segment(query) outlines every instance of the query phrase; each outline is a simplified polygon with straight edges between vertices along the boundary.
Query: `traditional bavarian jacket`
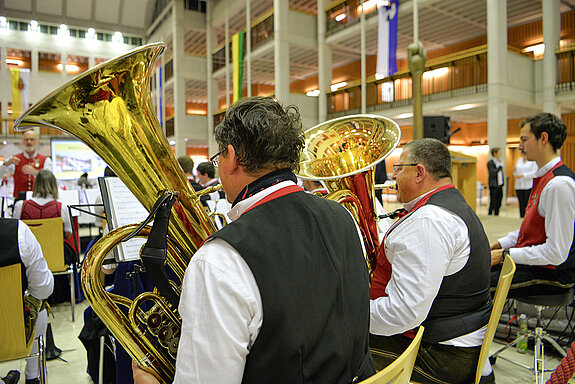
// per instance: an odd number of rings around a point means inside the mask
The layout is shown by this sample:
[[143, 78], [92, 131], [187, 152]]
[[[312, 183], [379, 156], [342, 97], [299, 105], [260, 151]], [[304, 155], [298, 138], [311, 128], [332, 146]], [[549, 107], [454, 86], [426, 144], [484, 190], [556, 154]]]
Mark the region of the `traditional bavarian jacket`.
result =
[[[399, 219], [388, 231], [384, 239], [385, 253], [379, 255], [371, 287], [371, 333], [389, 335], [400, 333], [420, 325], [425, 326], [424, 340], [430, 343], [443, 342], [459, 346], [481, 345], [482, 333], [481, 329], [487, 324], [491, 309], [491, 300], [489, 290], [490, 253], [488, 241], [480, 221], [459, 192], [451, 184], [439, 188], [421, 197], [407, 215]], [[388, 282], [393, 289], [386, 293]]]
[[519, 231], [513, 232], [498, 240], [503, 248], [510, 248], [510, 254], [517, 264], [535, 265], [566, 270], [573, 270], [573, 277], [575, 282], [575, 252], [574, 241], [575, 205], [575, 174], [558, 158], [556, 158], [537, 171], [537, 176], [534, 180], [525, 215]]
[[15, 157], [20, 159], [19, 163], [15, 165], [14, 178], [14, 197], [18, 197], [18, 193], [26, 191], [32, 191], [34, 183], [35, 177], [34, 175], [28, 175], [23, 173], [22, 169], [24, 165], [32, 165], [36, 170], [40, 170], [44, 168], [47, 157], [39, 154], [37, 152], [32, 156], [30, 158], [27, 154], [23, 153], [16, 155]]
[[[175, 380], [176, 384], [195, 381], [238, 383], [347, 383], [359, 372], [363, 361], [368, 356], [369, 298], [368, 274], [358, 229], [351, 215], [340, 205], [306, 193], [290, 181], [283, 181], [236, 204], [229, 216], [239, 218], [216, 233], [195, 254], [185, 275], [179, 309], [183, 320]], [[213, 353], [220, 357], [212, 359]]]

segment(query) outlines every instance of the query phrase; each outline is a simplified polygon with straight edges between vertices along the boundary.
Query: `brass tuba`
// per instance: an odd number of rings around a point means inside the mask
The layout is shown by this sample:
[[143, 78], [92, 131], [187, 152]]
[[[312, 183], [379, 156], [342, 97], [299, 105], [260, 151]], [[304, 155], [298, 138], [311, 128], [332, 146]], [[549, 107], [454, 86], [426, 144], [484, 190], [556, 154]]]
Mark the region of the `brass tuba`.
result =
[[[148, 211], [165, 190], [179, 191], [179, 201], [174, 205], [168, 229], [169, 241], [167, 263], [181, 281], [172, 283], [177, 291], [190, 259], [206, 237], [215, 232], [215, 228], [178, 164], [155, 115], [150, 96], [150, 80], [156, 60], [166, 47], [163, 43], [154, 43], [138, 48], [101, 64], [80, 75], [50, 94], [27, 111], [14, 124], [22, 130], [35, 126], [47, 126], [65, 131], [80, 139], [99, 155], [112, 169]], [[115, 337], [138, 363], [163, 382], [172, 382], [175, 372], [175, 359], [182, 320], [177, 311], [155, 292], [142, 293], [134, 301], [106, 292], [100, 282], [99, 275], [105, 256], [138, 225], [132, 225], [116, 229], [96, 243], [85, 259], [82, 276], [83, 289], [94, 310], [107, 326]], [[153, 303], [148, 311], [142, 306], [143, 302]], [[149, 234], [149, 227], [140, 234]]]
[[376, 115], [361, 114], [336, 118], [311, 128], [305, 132], [305, 146], [300, 159], [300, 168], [297, 175], [301, 178], [323, 182], [330, 193], [325, 198], [333, 200], [347, 207], [358, 223], [363, 236], [366, 249], [368, 266], [371, 276], [375, 267], [380, 244], [377, 226], [378, 217], [375, 210], [375, 193], [374, 170], [376, 165], [387, 157], [400, 142], [401, 131], [398, 125], [390, 119]]

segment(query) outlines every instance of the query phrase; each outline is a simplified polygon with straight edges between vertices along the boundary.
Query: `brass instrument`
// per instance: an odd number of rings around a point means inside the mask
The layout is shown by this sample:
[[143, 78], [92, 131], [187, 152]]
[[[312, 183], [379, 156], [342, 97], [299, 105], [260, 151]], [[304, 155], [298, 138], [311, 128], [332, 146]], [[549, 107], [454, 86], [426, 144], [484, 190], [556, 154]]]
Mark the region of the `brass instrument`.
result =
[[[181, 281], [190, 259], [206, 237], [215, 232], [215, 228], [175, 158], [155, 115], [150, 96], [150, 80], [156, 60], [166, 47], [162, 42], [141, 47], [92, 68], [53, 92], [22, 115], [14, 124], [22, 130], [35, 126], [47, 126], [65, 131], [77, 137], [98, 154], [112, 169], [149, 212], [157, 198], [166, 190], [179, 191], [179, 201], [174, 205], [168, 229], [169, 241], [167, 263]], [[182, 320], [177, 311], [156, 293], [144, 293], [133, 301], [123, 297], [107, 293], [100, 283], [99, 275], [105, 256], [138, 225], [132, 225], [116, 229], [95, 244], [84, 262], [82, 277], [83, 289], [94, 310], [132, 357], [146, 370], [165, 383], [172, 382], [175, 372], [175, 359]], [[144, 302], [152, 302], [152, 308], [147, 311], [140, 305]], [[145, 229], [139, 236], [147, 235], [150, 231]], [[177, 289], [181, 282], [171, 282]], [[120, 307], [127, 311], [127, 316]]]
[[375, 268], [379, 244], [377, 225], [378, 216], [375, 211], [375, 191], [374, 170], [376, 165], [387, 157], [400, 142], [401, 130], [395, 122], [382, 116], [365, 114], [340, 117], [315, 126], [305, 132], [305, 146], [300, 159], [300, 169], [297, 175], [301, 178], [323, 182], [330, 193], [325, 198], [339, 202], [350, 210], [358, 223], [364, 239], [370, 276]]

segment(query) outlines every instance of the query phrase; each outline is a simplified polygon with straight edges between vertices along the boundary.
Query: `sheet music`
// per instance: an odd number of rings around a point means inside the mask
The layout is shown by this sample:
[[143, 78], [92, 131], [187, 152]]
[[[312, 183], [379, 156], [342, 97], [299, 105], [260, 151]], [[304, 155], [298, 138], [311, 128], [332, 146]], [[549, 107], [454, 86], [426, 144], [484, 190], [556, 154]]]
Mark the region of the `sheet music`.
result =
[[[126, 225], [133, 224], [138, 224], [148, 216], [148, 212], [127, 187], [123, 183], [118, 177], [108, 177], [104, 178], [98, 178], [102, 192], [102, 197], [108, 223], [110, 230]], [[143, 238], [134, 238], [126, 242], [121, 243], [116, 249], [116, 261], [125, 261], [138, 260], [140, 249], [147, 239]]]

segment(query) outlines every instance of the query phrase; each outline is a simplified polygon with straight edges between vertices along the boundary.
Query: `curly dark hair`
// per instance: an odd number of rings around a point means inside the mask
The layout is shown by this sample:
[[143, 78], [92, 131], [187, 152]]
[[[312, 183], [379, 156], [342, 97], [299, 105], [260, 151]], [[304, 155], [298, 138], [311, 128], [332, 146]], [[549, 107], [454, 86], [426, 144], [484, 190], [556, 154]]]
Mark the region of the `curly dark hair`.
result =
[[452, 165], [450, 152], [444, 143], [434, 138], [425, 138], [410, 142], [404, 146], [404, 150], [409, 150], [408, 157], [408, 161], [411, 163], [423, 164], [428, 172], [435, 181], [445, 177], [451, 177], [451, 167]]
[[250, 97], [239, 101], [228, 109], [222, 123], [215, 128], [215, 138], [222, 154], [226, 154], [228, 145], [232, 145], [236, 152], [240, 164], [247, 173], [258, 173], [263, 170], [288, 168], [292, 170], [298, 170], [300, 154], [304, 146], [304, 138], [300, 116], [298, 109], [292, 105], [285, 108], [278, 102], [270, 97]]
[[561, 148], [567, 136], [567, 128], [563, 121], [558, 117], [550, 113], [543, 112], [531, 116], [525, 119], [521, 124], [521, 129], [528, 123], [530, 126], [530, 130], [534, 135], [537, 140], [540, 139], [542, 131], [548, 133], [548, 139], [555, 152]]

